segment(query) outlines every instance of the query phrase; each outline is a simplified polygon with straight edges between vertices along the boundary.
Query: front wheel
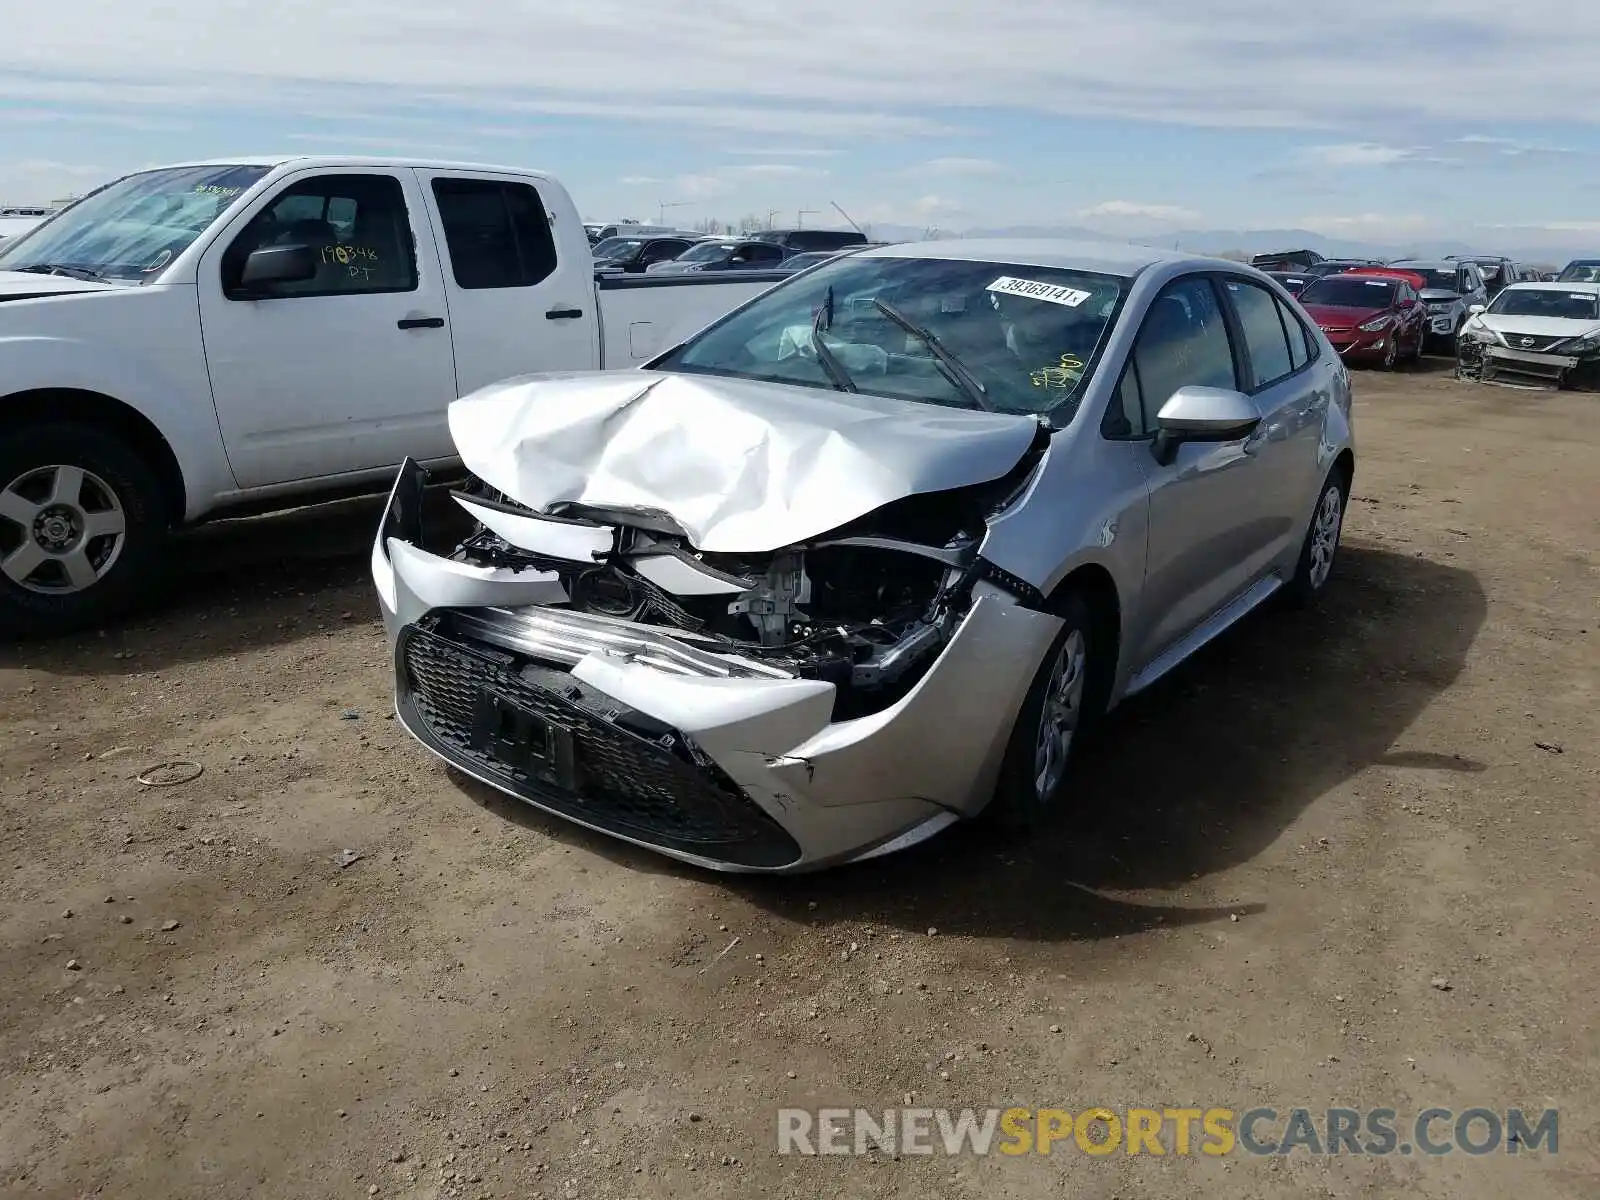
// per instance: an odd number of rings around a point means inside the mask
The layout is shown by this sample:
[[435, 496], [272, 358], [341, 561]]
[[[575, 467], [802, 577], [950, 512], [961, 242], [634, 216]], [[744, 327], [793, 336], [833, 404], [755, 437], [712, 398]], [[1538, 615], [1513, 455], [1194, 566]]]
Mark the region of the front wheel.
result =
[[0, 631], [27, 636], [51, 635], [99, 623], [121, 613], [139, 599], [155, 577], [167, 525], [163, 493], [157, 476], [144, 459], [109, 431], [85, 423], [65, 422], [16, 428], [0, 436]]
[[1342, 467], [1335, 467], [1325, 479], [1303, 543], [1295, 574], [1287, 590], [1291, 600], [1299, 607], [1310, 607], [1321, 596], [1330, 578], [1342, 535], [1342, 524], [1348, 498], [1349, 482]]
[[1105, 645], [1085, 596], [1075, 592], [1067, 594], [1055, 608], [1064, 622], [1039, 668], [1017, 714], [988, 814], [1003, 827], [1013, 832], [1030, 832], [1046, 824], [1060, 806], [1059, 796], [1081, 739], [1091, 727], [1104, 704], [1104, 677], [1110, 648]]

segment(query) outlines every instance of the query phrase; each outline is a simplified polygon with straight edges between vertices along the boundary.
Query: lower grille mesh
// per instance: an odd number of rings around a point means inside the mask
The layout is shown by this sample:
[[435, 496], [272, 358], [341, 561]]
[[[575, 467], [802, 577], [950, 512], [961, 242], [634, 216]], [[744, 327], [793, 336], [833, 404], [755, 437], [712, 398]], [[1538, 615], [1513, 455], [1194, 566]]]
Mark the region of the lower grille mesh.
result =
[[[786, 865], [801, 857], [795, 841], [714, 766], [699, 765], [673, 752], [682, 735], [577, 683], [567, 672], [519, 662], [502, 650], [413, 626], [404, 631], [398, 644], [400, 703], [408, 724], [448, 761], [494, 781], [523, 798], [586, 823], [648, 843], [737, 865], [769, 867]], [[572, 752], [572, 788], [561, 787], [501, 759], [474, 737], [475, 717], [483, 692], [495, 693], [570, 737]], [[649, 735], [621, 726], [631, 716]]]

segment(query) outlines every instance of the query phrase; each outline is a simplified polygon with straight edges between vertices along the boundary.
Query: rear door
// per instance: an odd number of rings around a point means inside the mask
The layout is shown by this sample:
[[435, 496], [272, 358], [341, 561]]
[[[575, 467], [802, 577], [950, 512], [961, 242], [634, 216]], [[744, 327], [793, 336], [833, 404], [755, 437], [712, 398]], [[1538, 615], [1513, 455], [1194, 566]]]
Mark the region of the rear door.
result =
[[[441, 276], [423, 205], [410, 171], [333, 168], [300, 172], [238, 214], [202, 256], [198, 277], [200, 317], [215, 406], [230, 464], [241, 488], [260, 487], [391, 466], [409, 455], [422, 460], [451, 454], [444, 413], [457, 388]], [[237, 282], [245, 259], [253, 249], [292, 243], [310, 246], [319, 261], [315, 278], [245, 291]]]
[[450, 310], [456, 385], [461, 396], [492, 383], [527, 373], [594, 369], [599, 363], [599, 325], [595, 308], [592, 264], [577, 214], [563, 190], [538, 177], [416, 168], [415, 172], [431, 218], [444, 268], [444, 287]]
[[1251, 536], [1243, 541], [1248, 557], [1246, 570], [1252, 582], [1298, 549], [1303, 533], [1303, 523], [1321, 481], [1318, 449], [1327, 408], [1332, 401], [1332, 364], [1313, 362], [1312, 348], [1319, 346], [1291, 310], [1265, 286], [1238, 276], [1222, 277], [1237, 345], [1243, 350], [1240, 390], [1253, 397], [1263, 421], [1246, 446], [1254, 461], [1257, 483]]

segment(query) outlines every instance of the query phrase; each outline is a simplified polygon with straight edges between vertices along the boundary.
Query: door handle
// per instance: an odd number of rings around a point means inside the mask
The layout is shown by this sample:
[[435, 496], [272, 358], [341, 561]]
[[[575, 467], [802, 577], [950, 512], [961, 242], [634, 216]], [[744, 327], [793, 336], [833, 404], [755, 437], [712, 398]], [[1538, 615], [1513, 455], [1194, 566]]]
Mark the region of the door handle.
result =
[[583, 310], [576, 308], [552, 308], [546, 312], [545, 317], [550, 320], [557, 320], [581, 318], [583, 314]]
[[443, 317], [409, 317], [401, 319], [397, 322], [397, 327], [402, 330], [426, 328], [433, 329], [442, 328], [446, 325]]

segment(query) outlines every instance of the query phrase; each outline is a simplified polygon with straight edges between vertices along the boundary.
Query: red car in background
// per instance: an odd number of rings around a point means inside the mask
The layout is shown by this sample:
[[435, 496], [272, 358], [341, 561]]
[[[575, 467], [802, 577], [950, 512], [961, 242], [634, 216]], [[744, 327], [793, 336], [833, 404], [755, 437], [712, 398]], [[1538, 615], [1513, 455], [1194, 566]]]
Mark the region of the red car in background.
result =
[[1421, 357], [1427, 322], [1427, 309], [1417, 296], [1420, 278], [1404, 271], [1368, 267], [1314, 279], [1296, 297], [1309, 316], [1318, 324], [1344, 360], [1379, 364], [1385, 369], [1392, 369], [1402, 360], [1414, 362]]

